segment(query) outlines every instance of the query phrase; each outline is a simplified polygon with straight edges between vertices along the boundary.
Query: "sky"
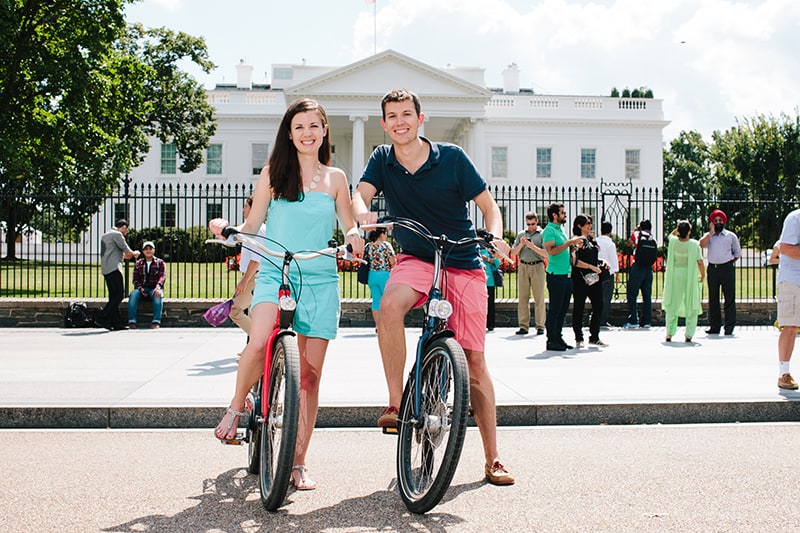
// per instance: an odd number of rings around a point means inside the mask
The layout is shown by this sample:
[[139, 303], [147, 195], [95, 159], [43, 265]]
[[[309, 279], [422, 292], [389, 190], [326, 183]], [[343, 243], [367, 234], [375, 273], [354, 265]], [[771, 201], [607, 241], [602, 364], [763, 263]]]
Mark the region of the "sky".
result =
[[186, 69], [206, 87], [237, 81], [235, 66], [241, 60], [254, 67], [253, 82], [268, 83], [272, 64], [302, 64], [342, 67], [389, 48], [433, 67], [479, 67], [485, 69], [485, 80], [488, 87], [502, 87], [502, 72], [514, 62], [521, 71], [520, 85], [539, 94], [609, 96], [611, 89], [647, 87], [663, 102], [664, 119], [672, 122], [663, 130], [666, 143], [683, 131], [696, 130], [709, 142], [713, 131], [730, 129], [747, 117], [797, 115], [800, 104], [800, 1], [794, 0], [518, 0], [376, 0], [373, 5], [364, 0], [227, 0], [143, 0], [126, 8], [127, 20], [151, 27], [165, 27], [205, 38], [215, 69], [207, 75], [198, 69]]

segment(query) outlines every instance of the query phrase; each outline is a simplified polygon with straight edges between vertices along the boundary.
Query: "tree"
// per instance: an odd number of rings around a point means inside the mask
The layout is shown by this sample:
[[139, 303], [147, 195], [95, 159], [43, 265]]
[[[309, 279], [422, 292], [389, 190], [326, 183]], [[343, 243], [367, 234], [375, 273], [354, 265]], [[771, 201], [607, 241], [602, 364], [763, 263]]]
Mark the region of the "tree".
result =
[[[183, 163], [180, 170], [189, 172], [201, 164], [203, 151], [215, 129], [212, 109], [201, 86], [175, 65], [186, 58], [208, 72], [212, 66], [203, 40], [164, 29], [147, 30], [139, 26], [126, 26], [122, 8], [130, 0], [52, 0], [44, 3], [36, 0], [4, 0], [0, 5], [0, 109], [4, 109], [0, 127], [0, 219], [6, 222], [8, 258], [15, 258], [14, 239], [18, 231], [35, 219], [60, 220], [73, 234], [86, 228], [100, 201], [119, 186], [120, 178], [141, 162], [149, 147], [148, 136], [175, 143]], [[29, 199], [33, 192], [49, 194], [47, 201], [33, 204]]]
[[678, 137], [672, 140], [668, 150], [664, 150], [663, 159], [664, 187], [664, 224], [675, 224], [678, 220], [687, 219], [696, 227], [703, 221], [702, 202], [707, 196], [707, 187], [711, 185], [713, 175], [709, 157], [709, 148], [698, 131], [681, 131]]
[[776, 210], [769, 212], [755, 210], [738, 213], [742, 220], [749, 220], [746, 237], [752, 244], [764, 247], [771, 245], [774, 236], [762, 233], [761, 228], [770, 227], [767, 220], [781, 219], [796, 206], [788, 200], [796, 198], [798, 185], [800, 181], [800, 116], [792, 117], [782, 113], [778, 118], [761, 115], [751, 118], [745, 118], [734, 127], [726, 131], [713, 133], [714, 145], [710, 153], [715, 169], [715, 177], [720, 196], [739, 196], [753, 198], [774, 198]]

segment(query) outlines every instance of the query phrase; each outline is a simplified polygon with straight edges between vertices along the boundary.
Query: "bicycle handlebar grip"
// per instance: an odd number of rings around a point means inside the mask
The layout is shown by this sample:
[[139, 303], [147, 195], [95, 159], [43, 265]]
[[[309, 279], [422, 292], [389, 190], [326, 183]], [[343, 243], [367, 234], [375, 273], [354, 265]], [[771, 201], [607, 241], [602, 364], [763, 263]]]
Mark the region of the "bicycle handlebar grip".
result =
[[222, 230], [221, 235], [226, 238], [230, 237], [231, 235], [238, 234], [239, 232], [236, 228], [229, 226]]
[[491, 242], [494, 238], [493, 234], [489, 232], [485, 229], [481, 228], [476, 230], [476, 235], [484, 239], [488, 242]]

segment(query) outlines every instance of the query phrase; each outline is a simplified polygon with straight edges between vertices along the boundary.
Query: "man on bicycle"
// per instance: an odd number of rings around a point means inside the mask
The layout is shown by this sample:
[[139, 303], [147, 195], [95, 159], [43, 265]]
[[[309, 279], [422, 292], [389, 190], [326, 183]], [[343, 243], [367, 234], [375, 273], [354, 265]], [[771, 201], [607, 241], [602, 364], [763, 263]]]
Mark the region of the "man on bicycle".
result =
[[[446, 234], [451, 240], [475, 236], [474, 224], [468, 217], [467, 203], [474, 201], [483, 214], [487, 229], [495, 237], [493, 244], [507, 255], [511, 247], [502, 239], [502, 220], [500, 211], [485, 182], [468, 156], [456, 145], [432, 142], [417, 134], [424, 120], [417, 94], [404, 89], [394, 89], [382, 98], [382, 125], [393, 145], [381, 145], [373, 152], [352, 199], [354, 218], [361, 224], [375, 223], [378, 215], [367, 208], [376, 194], [383, 191], [389, 215], [409, 218], [421, 223], [435, 235]], [[448, 323], [465, 352], [469, 369], [471, 405], [482, 439], [486, 461], [485, 474], [489, 483], [501, 485], [514, 484], [514, 478], [502, 464], [497, 450], [495, 393], [484, 355], [487, 292], [483, 267], [476, 248], [454, 248], [447, 257], [447, 289], [454, 311]], [[394, 236], [402, 248], [381, 300], [382, 317], [378, 327], [378, 337], [389, 393], [389, 406], [378, 420], [379, 427], [396, 427], [398, 411], [403, 391], [403, 378], [406, 355], [404, 320], [405, 314], [425, 301], [433, 273], [433, 251], [428, 244], [409, 232], [395, 231]]]

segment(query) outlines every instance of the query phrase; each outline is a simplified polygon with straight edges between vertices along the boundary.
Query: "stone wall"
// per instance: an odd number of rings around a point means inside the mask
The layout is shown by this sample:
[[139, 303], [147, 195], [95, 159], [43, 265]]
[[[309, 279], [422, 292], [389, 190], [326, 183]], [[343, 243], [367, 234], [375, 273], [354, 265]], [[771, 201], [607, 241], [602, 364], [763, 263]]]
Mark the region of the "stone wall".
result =
[[[70, 303], [77, 300], [50, 298], [34, 299], [0, 298], [0, 327], [63, 327], [64, 314]], [[202, 317], [204, 311], [221, 300], [195, 299], [167, 299], [164, 304], [163, 327], [210, 327]], [[770, 301], [737, 301], [737, 321], [739, 325], [763, 325], [773, 323], [776, 315], [776, 302]], [[349, 299], [343, 301], [340, 322], [341, 327], [374, 327], [369, 299]], [[496, 327], [517, 327], [516, 300], [504, 299], [496, 301]], [[627, 314], [627, 305], [623, 302], [612, 302], [611, 322], [616, 325], [624, 324]], [[653, 326], [664, 326], [664, 315], [658, 300], [653, 305]], [[141, 303], [138, 322], [147, 324], [152, 316], [149, 303]], [[408, 315], [406, 322], [410, 327], [420, 325], [420, 310]], [[99, 309], [104, 305], [105, 299], [84, 299], [90, 309]], [[127, 299], [120, 306], [120, 316], [127, 317]], [[228, 321], [222, 327], [236, 327], [232, 322]], [[568, 314], [565, 324], [571, 324], [571, 318]], [[705, 317], [701, 317], [701, 324], [706, 324]]]

